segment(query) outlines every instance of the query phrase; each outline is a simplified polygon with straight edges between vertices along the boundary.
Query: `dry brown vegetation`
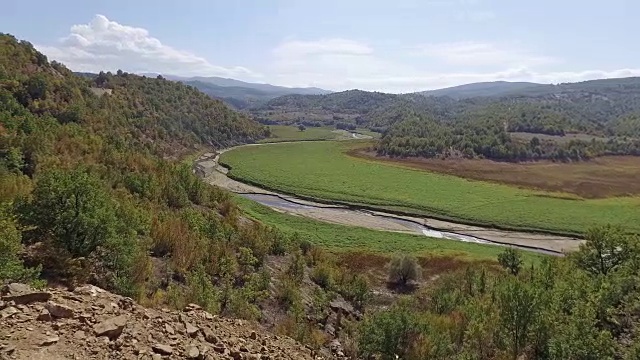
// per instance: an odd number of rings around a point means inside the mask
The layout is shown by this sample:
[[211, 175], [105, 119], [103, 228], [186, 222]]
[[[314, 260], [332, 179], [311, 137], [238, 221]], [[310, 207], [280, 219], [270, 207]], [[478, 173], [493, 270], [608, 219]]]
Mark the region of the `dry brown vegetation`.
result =
[[547, 161], [520, 163], [510, 163], [487, 160], [469, 159], [445, 159], [406, 158], [402, 159], [376, 156], [373, 152], [361, 148], [349, 151], [349, 155], [361, 158], [370, 159], [390, 163], [477, 180], [488, 181], [548, 191], [570, 193], [586, 198], [603, 198], [636, 195], [640, 194], [640, 157], [628, 156], [610, 156], [597, 158], [589, 161], [570, 163], [559, 163]]

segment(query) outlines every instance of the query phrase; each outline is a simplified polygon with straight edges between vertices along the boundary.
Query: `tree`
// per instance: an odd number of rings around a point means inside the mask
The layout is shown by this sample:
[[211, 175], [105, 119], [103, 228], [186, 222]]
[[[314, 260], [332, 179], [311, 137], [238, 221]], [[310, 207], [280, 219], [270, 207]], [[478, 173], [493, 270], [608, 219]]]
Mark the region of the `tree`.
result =
[[298, 127], [299, 131], [301, 131], [301, 132], [306, 130], [306, 129], [305, 125], [301, 124], [299, 124]]
[[381, 359], [396, 359], [400, 356], [404, 358], [416, 336], [424, 330], [417, 315], [409, 304], [400, 303], [395, 305], [388, 309], [374, 313], [366, 317], [359, 327], [358, 335], [358, 347], [363, 358], [370, 358], [376, 355], [381, 355]]
[[497, 300], [500, 311], [500, 320], [503, 337], [508, 345], [510, 354], [512, 359], [516, 360], [523, 350], [529, 337], [530, 330], [534, 323], [538, 311], [535, 291], [531, 286], [515, 278], [508, 278], [497, 288]]
[[392, 260], [389, 267], [389, 282], [401, 286], [405, 285], [411, 281], [417, 281], [420, 277], [421, 273], [421, 269], [417, 261], [414, 257], [405, 254], [394, 257]]
[[522, 259], [520, 253], [513, 248], [509, 247], [498, 255], [498, 261], [502, 267], [506, 269], [513, 275], [518, 275], [522, 265]]
[[115, 235], [116, 217], [114, 204], [100, 184], [98, 178], [81, 169], [71, 171], [64, 171], [58, 170], [45, 173], [38, 179], [33, 194], [32, 202], [23, 206], [21, 212], [22, 222], [29, 226], [35, 227], [31, 235], [38, 239], [51, 239], [55, 243], [69, 252], [73, 257], [86, 257], [99, 246]]
[[606, 275], [611, 271], [615, 270], [628, 260], [635, 253], [631, 248], [631, 244], [627, 236], [618, 227], [606, 226], [601, 227], [595, 227], [588, 230], [585, 237], [586, 242], [580, 245], [580, 250], [573, 255], [574, 261], [583, 269], [593, 274], [599, 274]]
[[16, 226], [15, 220], [9, 216], [7, 209], [0, 207], [0, 284], [12, 282], [31, 282], [37, 279], [40, 269], [33, 269], [25, 268], [19, 254], [22, 249], [21, 238], [20, 232]]

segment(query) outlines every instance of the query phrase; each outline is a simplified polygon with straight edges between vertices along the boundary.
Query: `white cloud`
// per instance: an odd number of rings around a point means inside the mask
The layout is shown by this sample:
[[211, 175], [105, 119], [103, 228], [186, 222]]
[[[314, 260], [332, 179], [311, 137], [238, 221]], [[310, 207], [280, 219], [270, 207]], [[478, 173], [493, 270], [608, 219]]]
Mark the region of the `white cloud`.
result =
[[69, 35], [61, 39], [54, 46], [36, 46], [40, 50], [51, 58], [60, 61], [75, 71], [93, 71], [122, 69], [131, 72], [153, 72], [184, 75], [219, 76], [241, 78], [245, 79], [259, 76], [245, 67], [225, 67], [214, 65], [206, 59], [161, 43], [159, 39], [152, 37], [146, 29], [123, 25], [109, 19], [102, 15], [96, 15], [90, 23], [72, 26]]
[[[289, 86], [316, 86], [336, 90], [354, 89], [375, 90], [401, 93], [433, 89], [475, 82], [503, 80], [508, 81], [527, 81], [547, 83], [572, 82], [603, 78], [634, 76], [640, 76], [640, 69], [596, 70], [565, 72], [538, 70], [543, 65], [557, 64], [561, 61], [552, 57], [536, 54], [520, 47], [477, 42], [466, 42], [422, 45], [414, 55], [418, 54], [423, 61], [408, 63], [405, 59], [390, 61], [368, 44], [344, 39], [323, 39], [316, 41], [287, 41], [276, 47], [273, 52], [273, 61], [268, 72], [272, 75], [268, 81]], [[442, 71], [433, 71], [435, 61], [448, 65]], [[478, 71], [478, 65], [485, 66]]]
[[510, 46], [499, 44], [479, 42], [455, 42], [453, 43], [447, 43], [427, 44], [418, 47], [416, 54], [442, 61], [448, 64], [459, 65], [478, 65], [483, 66], [487, 65], [506, 66], [530, 66], [552, 64], [560, 61], [552, 57], [539, 55], [535, 54], [528, 50], [515, 46]]
[[[290, 86], [315, 86], [334, 90], [357, 89], [395, 92], [410, 92], [444, 87], [473, 82], [501, 80], [512, 81], [530, 81], [546, 83], [570, 82], [601, 78], [640, 76], [640, 69], [623, 69], [572, 71], [559, 72], [552, 69], [562, 60], [530, 50], [521, 45], [486, 42], [462, 42], [425, 44], [411, 47], [381, 49], [365, 42], [344, 38], [296, 39], [287, 40], [274, 47], [270, 54], [264, 54], [256, 67], [264, 76], [241, 66], [226, 67], [217, 65], [202, 57], [164, 44], [145, 29], [120, 24], [101, 15], [97, 15], [90, 23], [72, 26], [68, 35], [51, 46], [35, 46], [51, 58], [62, 62], [75, 71], [123, 70], [131, 72], [153, 72], [189, 76], [218, 76]], [[456, 4], [468, 7], [477, 4], [477, 0], [433, 0], [433, 4]]]

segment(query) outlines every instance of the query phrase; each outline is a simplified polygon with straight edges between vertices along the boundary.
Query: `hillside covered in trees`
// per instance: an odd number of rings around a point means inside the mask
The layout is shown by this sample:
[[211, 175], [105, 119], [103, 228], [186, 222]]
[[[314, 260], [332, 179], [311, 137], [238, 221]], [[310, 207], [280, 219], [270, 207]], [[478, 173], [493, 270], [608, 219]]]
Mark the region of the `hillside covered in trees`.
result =
[[[640, 77], [589, 81], [579, 83], [554, 85], [526, 84], [507, 86], [492, 83], [461, 87], [475, 96], [429, 96], [419, 93], [399, 95], [366, 92], [356, 90], [324, 95], [307, 96], [299, 95], [276, 98], [252, 111], [261, 122], [303, 123], [307, 125], [337, 125], [352, 124], [385, 133], [376, 149], [380, 154], [394, 156], [444, 157], [452, 156], [481, 157], [498, 160], [517, 161], [542, 159], [565, 160], [582, 160], [603, 155], [638, 154], [640, 131], [638, 116], [640, 112]], [[543, 136], [523, 140], [512, 133], [525, 133], [558, 136], [557, 140]], [[481, 96], [483, 89], [494, 96]], [[564, 137], [571, 134], [579, 134], [586, 136]]]
[[[18, 281], [38, 283], [44, 278], [62, 284], [92, 283], [143, 302], [180, 306], [195, 301], [213, 311], [250, 317], [257, 312], [255, 302], [266, 284], [262, 266], [265, 255], [284, 252], [289, 239], [272, 229], [251, 221], [238, 221], [242, 215], [227, 193], [205, 184], [193, 174], [191, 165], [172, 160], [183, 155], [190, 155], [201, 149], [233, 145], [261, 138], [265, 131], [263, 127], [192, 88], [170, 81], [124, 74], [101, 74], [94, 80], [78, 77], [58, 62], [50, 62], [29, 43], [2, 33], [0, 37], [0, 284]], [[112, 92], [96, 91], [99, 86]]]

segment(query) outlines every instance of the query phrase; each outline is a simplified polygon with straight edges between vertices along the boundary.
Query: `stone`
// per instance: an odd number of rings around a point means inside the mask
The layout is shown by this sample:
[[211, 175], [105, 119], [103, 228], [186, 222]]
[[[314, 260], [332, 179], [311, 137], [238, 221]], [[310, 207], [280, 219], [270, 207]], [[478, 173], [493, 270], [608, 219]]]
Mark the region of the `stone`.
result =
[[199, 331], [199, 329], [188, 322], [184, 322], [184, 324], [186, 331], [187, 335], [191, 337], [195, 337]]
[[30, 286], [23, 284], [13, 283], [5, 286], [3, 290], [6, 295], [1, 298], [5, 301], [12, 301], [18, 305], [23, 305], [35, 302], [43, 302], [47, 301], [51, 298], [52, 294], [48, 292], [34, 290]]
[[329, 305], [332, 310], [337, 311], [335, 312], [341, 311], [346, 315], [353, 313], [355, 311], [352, 305], [343, 299], [339, 297], [331, 301]]
[[85, 339], [86, 337], [85, 331], [79, 330], [74, 333], [74, 338], [81, 340]]
[[153, 354], [152, 356], [152, 360], [161, 360], [162, 358], [163, 357], [159, 354]]
[[10, 356], [11, 355], [15, 352], [16, 348], [15, 346], [8, 346], [2, 349], [2, 353], [3, 353]]
[[3, 295], [4, 294], [14, 294], [25, 293], [33, 291], [32, 287], [28, 285], [20, 283], [11, 283], [6, 285], [5, 285], [2, 290]]
[[171, 346], [163, 344], [154, 344], [153, 346], [152, 344], [152, 349], [155, 353], [163, 355], [170, 355], [173, 353], [173, 349]]
[[51, 315], [56, 318], [72, 318], [74, 315], [74, 310], [69, 307], [65, 305], [60, 304], [50, 301], [45, 304], [46, 311], [47, 309]]
[[212, 330], [208, 328], [204, 328], [203, 330], [203, 334], [206, 341], [212, 344], [216, 344], [220, 341], [219, 340], [215, 335]]
[[121, 334], [127, 324], [128, 318], [122, 314], [121, 316], [114, 317], [94, 325], [93, 329], [97, 337], [98, 336], [105, 336], [112, 340], [118, 338]]
[[191, 303], [185, 307], [185, 311], [189, 311], [198, 310], [202, 309], [199, 305]]
[[42, 309], [38, 315], [37, 320], [40, 321], [51, 321], [52, 319], [52, 317], [50, 313], [47, 309]]
[[249, 336], [250, 339], [255, 340], [257, 339], [257, 333], [254, 331], [252, 331]]
[[187, 358], [191, 359], [195, 359], [199, 358], [200, 354], [200, 353], [199, 349], [195, 346], [190, 346], [187, 350], [186, 354]]
[[75, 288], [73, 292], [77, 294], [84, 295], [88, 295], [94, 297], [98, 295], [99, 293], [103, 293], [106, 291], [102, 289], [93, 285], [86, 285], [79, 287]]
[[47, 346], [52, 345], [58, 342], [61, 339], [57, 336], [51, 336], [47, 338], [41, 343], [41, 346]]
[[213, 347], [214, 351], [218, 352], [219, 353], [224, 354], [226, 351], [226, 347], [222, 344], [218, 344]]
[[168, 324], [165, 324], [165, 332], [171, 335], [174, 335], [175, 334], [175, 330]]
[[232, 350], [231, 352], [230, 350], [230, 356], [235, 360], [242, 360], [243, 355], [242, 354], [242, 353], [236, 350]]
[[11, 317], [16, 314], [20, 311], [16, 308], [12, 306], [10, 306], [0, 311], [0, 317], [1, 319], [5, 319]]

